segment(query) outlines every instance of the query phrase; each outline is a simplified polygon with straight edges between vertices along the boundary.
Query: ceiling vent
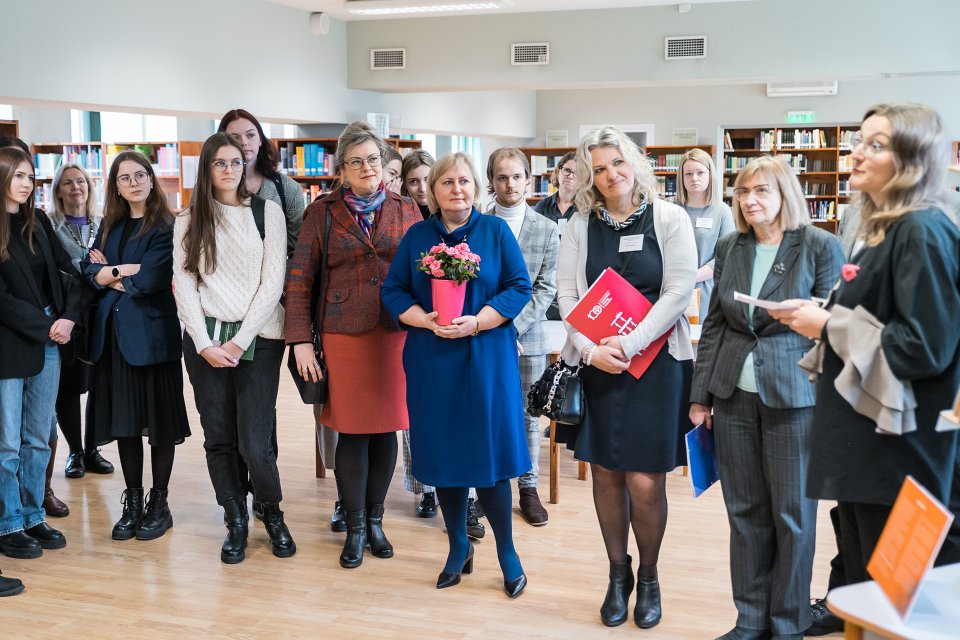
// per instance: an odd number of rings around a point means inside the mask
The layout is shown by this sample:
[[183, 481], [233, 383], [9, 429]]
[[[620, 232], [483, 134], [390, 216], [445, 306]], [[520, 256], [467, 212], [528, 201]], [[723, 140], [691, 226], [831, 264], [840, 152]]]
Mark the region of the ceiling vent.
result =
[[806, 97], [829, 96], [837, 95], [838, 91], [838, 81], [827, 81], [823, 82], [791, 82], [767, 83], [766, 88], [767, 96], [772, 98], [783, 97]]
[[514, 66], [549, 65], [549, 43], [516, 43], [511, 45], [511, 64]]
[[370, 49], [370, 70], [402, 70], [406, 68], [406, 48], [391, 48], [389, 49]]
[[706, 36], [679, 36], [677, 37], [665, 37], [664, 42], [665, 60], [680, 60], [706, 58]]

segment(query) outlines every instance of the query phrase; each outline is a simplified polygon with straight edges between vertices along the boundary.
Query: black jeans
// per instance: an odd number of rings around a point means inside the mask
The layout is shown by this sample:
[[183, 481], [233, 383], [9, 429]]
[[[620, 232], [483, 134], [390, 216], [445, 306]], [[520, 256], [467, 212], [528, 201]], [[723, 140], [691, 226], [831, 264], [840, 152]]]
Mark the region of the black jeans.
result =
[[246, 494], [246, 487], [238, 472], [238, 461], [241, 455], [248, 466], [253, 487], [258, 499], [266, 503], [281, 502], [282, 494], [272, 437], [281, 362], [284, 349], [284, 341], [257, 338], [253, 361], [242, 360], [235, 368], [213, 368], [198, 354], [191, 338], [185, 332], [183, 343], [184, 361], [193, 389], [203, 431], [207, 465], [218, 503], [222, 505], [229, 499], [242, 500]]

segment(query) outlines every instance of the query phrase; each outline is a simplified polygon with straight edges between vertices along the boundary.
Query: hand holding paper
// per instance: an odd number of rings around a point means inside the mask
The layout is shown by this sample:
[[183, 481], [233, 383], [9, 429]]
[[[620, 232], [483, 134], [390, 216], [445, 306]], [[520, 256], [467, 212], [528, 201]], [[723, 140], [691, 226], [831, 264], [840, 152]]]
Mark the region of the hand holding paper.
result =
[[734, 300], [740, 302], [757, 307], [774, 311], [791, 311], [800, 308], [798, 304], [789, 304], [797, 301], [790, 301], [778, 302], [761, 299], [739, 292], [734, 292]]

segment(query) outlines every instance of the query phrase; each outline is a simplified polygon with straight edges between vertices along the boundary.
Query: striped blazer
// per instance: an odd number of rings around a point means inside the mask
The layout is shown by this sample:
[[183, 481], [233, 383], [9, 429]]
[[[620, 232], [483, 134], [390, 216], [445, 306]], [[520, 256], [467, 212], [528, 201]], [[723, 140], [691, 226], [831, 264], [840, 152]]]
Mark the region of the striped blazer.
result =
[[[554, 299], [557, 291], [556, 276], [557, 259], [559, 250], [559, 236], [557, 224], [527, 206], [517, 239], [527, 267], [528, 276], [532, 285], [532, 297], [515, 319], [514, 323], [524, 355], [544, 355], [549, 353], [550, 346], [545, 324], [547, 310]], [[494, 210], [490, 209], [486, 214], [494, 216]]]
[[[815, 387], [797, 365], [801, 357], [813, 346], [813, 342], [772, 318], [764, 309], [754, 308], [751, 328], [747, 314], [749, 306], [733, 300], [734, 291], [750, 293], [756, 242], [755, 236], [750, 233], [730, 233], [718, 241], [715, 268], [715, 287], [698, 346], [690, 401], [712, 407], [714, 397], [729, 398], [733, 393], [748, 354], [753, 352], [757, 386], [761, 401], [768, 407], [780, 409], [809, 407], [815, 404]], [[774, 261], [774, 265], [764, 281], [758, 298], [775, 301], [797, 298], [826, 297], [839, 278], [843, 255], [838, 238], [809, 224], [799, 229], [785, 232]]]
[[366, 236], [345, 204], [341, 190], [337, 189], [307, 207], [294, 255], [289, 266], [285, 288], [286, 298], [285, 338], [288, 345], [311, 341], [311, 326], [319, 320], [320, 304], [314, 309], [314, 286], [322, 263], [324, 222], [329, 211], [331, 216], [330, 243], [327, 265], [328, 282], [321, 285], [326, 297], [323, 332], [350, 334], [364, 333], [378, 327], [397, 330], [398, 326], [382, 306], [380, 290], [401, 239], [408, 229], [423, 218], [414, 201], [389, 191], [379, 213], [372, 237]]

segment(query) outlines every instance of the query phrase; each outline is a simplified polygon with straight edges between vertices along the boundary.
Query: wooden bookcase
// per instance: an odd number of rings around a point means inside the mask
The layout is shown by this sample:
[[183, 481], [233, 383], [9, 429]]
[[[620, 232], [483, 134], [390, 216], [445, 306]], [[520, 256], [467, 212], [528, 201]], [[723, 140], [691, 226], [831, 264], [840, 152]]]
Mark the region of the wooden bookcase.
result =
[[[306, 203], [312, 202], [321, 195], [329, 191], [338, 176], [334, 174], [332, 161], [337, 146], [338, 138], [278, 138], [271, 141], [277, 146], [280, 157], [280, 171], [298, 182], [303, 190]], [[419, 149], [422, 145], [421, 141], [395, 138], [386, 138], [386, 142], [398, 150], [404, 156], [412, 149]]]
[[774, 155], [782, 157], [793, 167], [806, 198], [812, 221], [818, 226], [836, 233], [842, 213], [849, 199], [850, 153], [849, 140], [851, 135], [859, 129], [859, 125], [833, 125], [800, 129], [771, 127], [753, 128], [732, 128], [724, 130], [724, 148], [721, 166], [723, 173], [724, 199], [729, 203], [732, 198], [732, 187], [737, 174], [750, 159], [763, 155]]
[[14, 120], [0, 120], [0, 136], [8, 136], [19, 137], [19, 128], [18, 121]]
[[[556, 163], [562, 156], [571, 151], [575, 151], [577, 147], [522, 147], [518, 149], [526, 156], [531, 168], [531, 180], [530, 193], [526, 200], [528, 204], [532, 206], [555, 191], [555, 189], [550, 182], [552, 178]], [[481, 173], [486, 168], [480, 168]]]
[[[63, 162], [78, 163], [87, 170], [94, 182], [93, 193], [102, 204], [104, 187], [103, 181], [108, 174], [112, 159], [120, 152], [126, 150], [136, 150], [148, 157], [156, 173], [158, 185], [164, 192], [172, 209], [178, 211], [189, 204], [195, 179], [196, 165], [202, 142], [175, 141], [169, 142], [115, 143], [90, 142], [82, 143], [41, 143], [33, 145], [37, 179], [37, 206], [44, 208], [49, 207], [51, 183], [54, 171]], [[188, 168], [184, 171], [185, 160]]]

